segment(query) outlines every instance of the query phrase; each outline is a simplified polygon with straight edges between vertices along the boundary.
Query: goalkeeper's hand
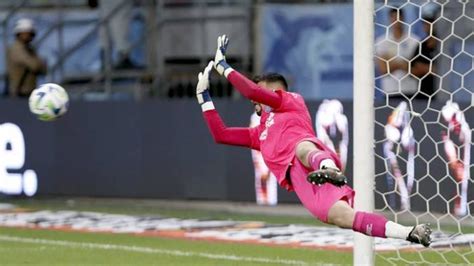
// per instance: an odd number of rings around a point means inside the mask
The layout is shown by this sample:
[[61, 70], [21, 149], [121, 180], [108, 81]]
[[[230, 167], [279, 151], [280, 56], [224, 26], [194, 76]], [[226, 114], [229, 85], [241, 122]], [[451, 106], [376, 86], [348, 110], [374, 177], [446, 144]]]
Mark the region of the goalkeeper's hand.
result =
[[196, 95], [198, 102], [201, 106], [203, 112], [209, 110], [214, 109], [214, 106], [211, 99], [209, 91], [210, 75], [210, 70], [211, 72], [214, 62], [210, 61], [204, 71], [199, 73], [198, 76], [198, 82], [196, 88]]
[[229, 41], [228, 37], [225, 35], [223, 35], [218, 37], [217, 42], [217, 48], [214, 61], [214, 67], [220, 75], [225, 75], [227, 78], [227, 75], [231, 72], [232, 68], [227, 64], [225, 56], [227, 48]]

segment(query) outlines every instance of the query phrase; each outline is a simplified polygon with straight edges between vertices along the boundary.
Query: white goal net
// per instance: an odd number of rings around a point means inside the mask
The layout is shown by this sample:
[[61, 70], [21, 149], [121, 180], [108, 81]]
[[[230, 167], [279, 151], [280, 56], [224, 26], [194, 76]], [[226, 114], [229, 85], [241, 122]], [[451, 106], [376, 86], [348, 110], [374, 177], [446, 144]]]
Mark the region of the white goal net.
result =
[[391, 264], [474, 264], [474, 191], [472, 149], [472, 134], [474, 123], [474, 72], [473, 68], [474, 42], [474, 2], [469, 0], [431, 1], [407, 1], [380, 1], [375, 3], [374, 31], [375, 75], [375, 209], [386, 214], [395, 221], [406, 225], [429, 222], [433, 230], [433, 243], [431, 248], [426, 249], [418, 245], [401, 244], [397, 245], [392, 242], [375, 243], [376, 259]]

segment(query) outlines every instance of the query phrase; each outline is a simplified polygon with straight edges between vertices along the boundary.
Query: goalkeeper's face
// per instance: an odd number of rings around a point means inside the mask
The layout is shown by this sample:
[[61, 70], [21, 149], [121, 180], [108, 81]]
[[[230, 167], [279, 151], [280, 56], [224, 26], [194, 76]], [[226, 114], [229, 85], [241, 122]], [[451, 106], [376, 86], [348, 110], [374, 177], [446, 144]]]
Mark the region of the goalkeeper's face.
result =
[[261, 104], [257, 103], [258, 102], [251, 101], [254, 106], [255, 111], [258, 116], [261, 116], [262, 111], [262, 107]]

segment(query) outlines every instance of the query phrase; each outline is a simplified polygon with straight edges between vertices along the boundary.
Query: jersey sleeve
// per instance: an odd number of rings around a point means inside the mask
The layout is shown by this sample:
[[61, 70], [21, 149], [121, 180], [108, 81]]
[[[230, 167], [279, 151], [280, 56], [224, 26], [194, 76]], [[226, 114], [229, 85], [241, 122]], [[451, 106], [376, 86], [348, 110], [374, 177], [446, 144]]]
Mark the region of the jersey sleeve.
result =
[[203, 113], [204, 118], [213, 137], [216, 143], [247, 147], [257, 150], [260, 150], [260, 143], [258, 139], [258, 128], [240, 127], [227, 127], [222, 120], [220, 116], [216, 110], [210, 110]]
[[250, 147], [255, 150], [260, 151], [260, 140], [259, 138], [261, 130], [261, 125], [255, 127], [249, 128], [250, 139], [251, 141], [251, 145]]
[[234, 70], [226, 77], [232, 85], [245, 97], [256, 102], [269, 106], [275, 109], [281, 105], [281, 95], [275, 92], [261, 87], [256, 84], [238, 72]]

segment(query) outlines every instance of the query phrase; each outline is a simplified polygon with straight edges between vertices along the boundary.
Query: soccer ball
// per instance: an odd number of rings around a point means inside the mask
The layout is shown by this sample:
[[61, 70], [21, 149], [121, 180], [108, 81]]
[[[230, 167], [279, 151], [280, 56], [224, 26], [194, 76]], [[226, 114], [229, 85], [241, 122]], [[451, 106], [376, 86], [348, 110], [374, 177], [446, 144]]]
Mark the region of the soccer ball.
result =
[[29, 98], [29, 105], [30, 111], [38, 117], [38, 119], [45, 121], [52, 121], [63, 115], [67, 112], [69, 103], [69, 98], [67, 93], [64, 88], [59, 85], [52, 83], [46, 83], [35, 89], [31, 94]]

